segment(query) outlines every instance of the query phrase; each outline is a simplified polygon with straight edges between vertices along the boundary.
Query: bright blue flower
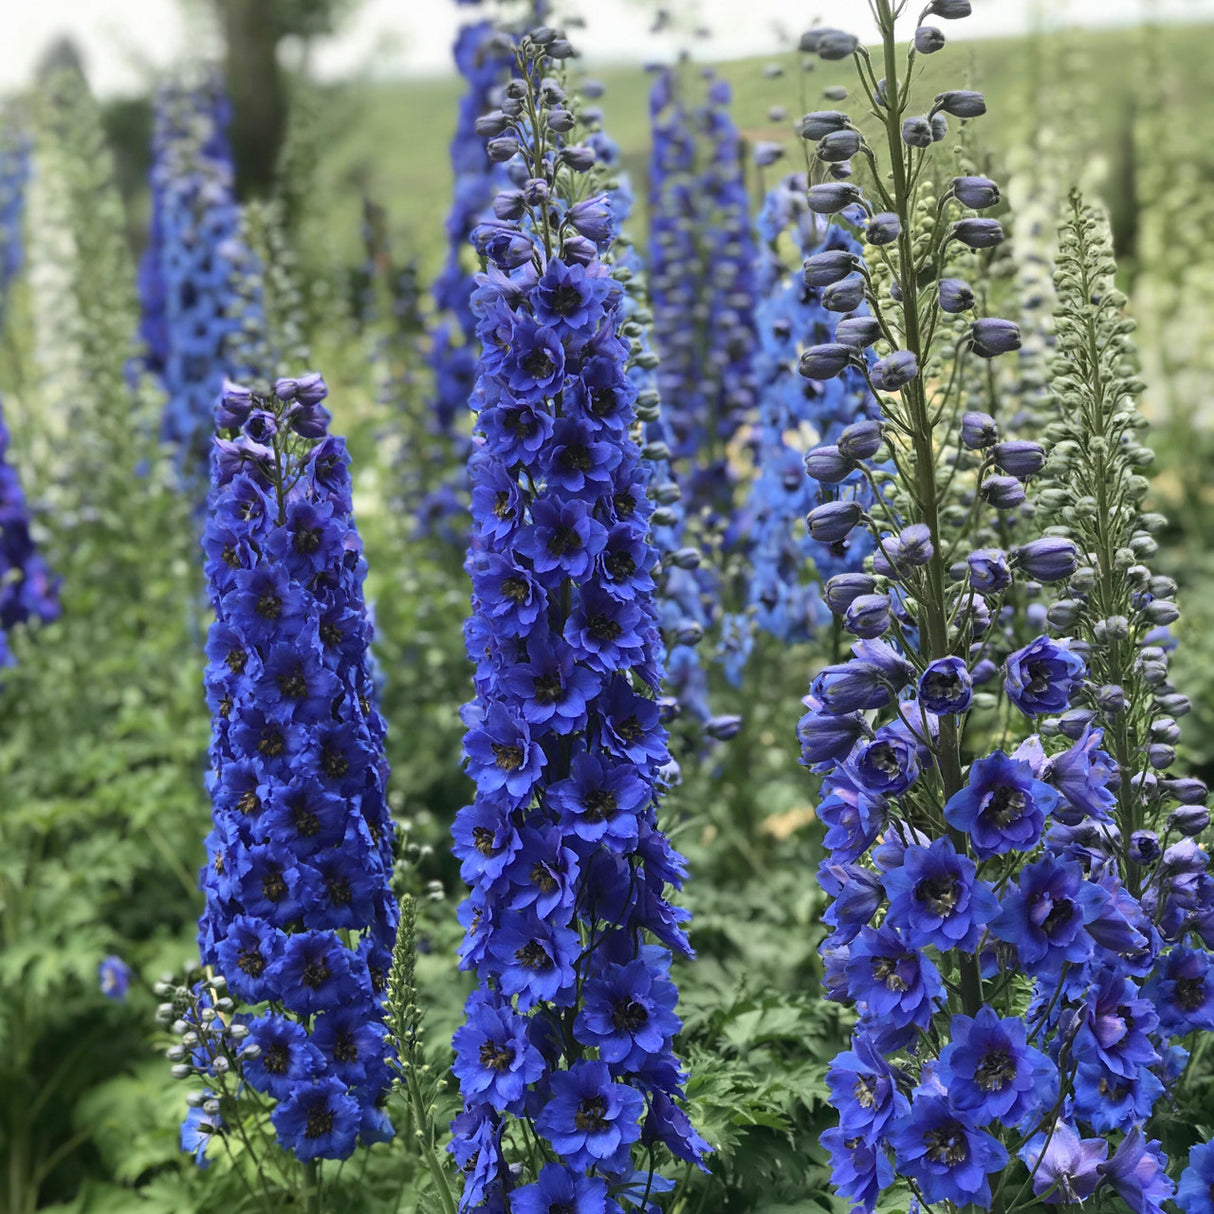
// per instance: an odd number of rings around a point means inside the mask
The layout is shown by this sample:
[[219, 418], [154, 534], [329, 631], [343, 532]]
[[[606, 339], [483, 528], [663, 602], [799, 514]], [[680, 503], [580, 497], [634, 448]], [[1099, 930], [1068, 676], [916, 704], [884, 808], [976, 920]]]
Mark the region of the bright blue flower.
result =
[[1142, 990], [1143, 997], [1149, 999], [1158, 1013], [1161, 1032], [1169, 1036], [1185, 1036], [1197, 1030], [1214, 1031], [1214, 969], [1208, 951], [1177, 945], [1159, 959], [1152, 975]]
[[852, 1037], [852, 1049], [836, 1056], [826, 1074], [827, 1083], [831, 1091], [831, 1103], [839, 1114], [839, 1127], [847, 1137], [859, 1137], [868, 1142], [876, 1142], [883, 1134], [891, 1118], [903, 1115], [908, 1109], [906, 1098], [898, 1091], [897, 1076], [862, 1029]]
[[[221, 1116], [217, 1114], [206, 1114], [200, 1106], [192, 1106], [188, 1110], [180, 1129], [180, 1146], [182, 1151], [193, 1155], [196, 1166], [204, 1170], [209, 1167], [211, 1162], [207, 1155], [208, 1149], [215, 1135], [222, 1132], [226, 1127]], [[215, 1094], [208, 1090], [203, 1093], [205, 1098], [213, 1099]]]
[[978, 1127], [995, 1120], [1010, 1126], [1050, 1106], [1054, 1100], [1058, 1081], [1057, 1069], [1047, 1057], [1026, 1043], [1026, 1025], [1020, 1018], [1000, 1018], [991, 1007], [984, 1005], [973, 1018], [959, 1014], [951, 1017], [949, 1041], [940, 1055], [939, 1079], [947, 1089], [949, 1105], [965, 1114]]
[[852, 1208], [872, 1214], [880, 1192], [890, 1186], [894, 1179], [894, 1169], [885, 1150], [869, 1142], [861, 1136], [850, 1136], [839, 1127], [832, 1127], [821, 1133], [820, 1142], [829, 1151], [831, 1158], [831, 1183], [839, 1194], [853, 1203]]
[[1103, 1138], [1082, 1139], [1071, 1123], [1060, 1119], [1047, 1131], [1039, 1131], [1020, 1148], [1020, 1157], [1033, 1174], [1034, 1194], [1047, 1204], [1054, 1204], [1082, 1202], [1092, 1195], [1100, 1179], [1098, 1168], [1107, 1156], [1108, 1144]]
[[334, 1076], [296, 1085], [289, 1096], [277, 1104], [270, 1116], [281, 1145], [302, 1161], [319, 1158], [334, 1159], [347, 1159], [353, 1152], [361, 1124], [362, 1113], [358, 1102], [347, 1093], [345, 1084]]
[[860, 743], [850, 755], [844, 769], [863, 791], [872, 796], [897, 797], [906, 791], [915, 781], [920, 772], [914, 743], [901, 732], [889, 725], [878, 730], [872, 739]]
[[1136, 984], [1109, 967], [1098, 972], [1087, 993], [1086, 1005], [1081, 1010], [1073, 1045], [1074, 1056], [1082, 1063], [1098, 1061], [1116, 1074], [1133, 1080], [1140, 1068], [1158, 1063], [1159, 1057], [1151, 1038], [1159, 1023], [1155, 1009], [1148, 1000], [1141, 998]]
[[1060, 795], [1048, 785], [1034, 778], [1030, 763], [1009, 757], [999, 750], [972, 763], [966, 787], [949, 799], [944, 808], [944, 816], [950, 825], [968, 834], [976, 855], [982, 859], [1012, 851], [1031, 851], [1040, 838], [1046, 815], [1056, 809]]
[[597, 1165], [608, 1171], [619, 1171], [628, 1155], [628, 1146], [640, 1137], [639, 1119], [644, 1103], [642, 1095], [629, 1086], [613, 1081], [605, 1061], [576, 1061], [569, 1070], [554, 1073], [551, 1077], [551, 1097], [536, 1120], [536, 1130], [548, 1140], [556, 1153], [574, 1167], [587, 1168]]
[[972, 953], [980, 938], [984, 925], [995, 916], [998, 904], [988, 884], [976, 877], [975, 862], [957, 854], [949, 838], [939, 838], [926, 847], [911, 846], [906, 849], [902, 866], [885, 872], [882, 881], [890, 901], [887, 916], [888, 923], [905, 933], [908, 944], [918, 948], [931, 944], [943, 950], [956, 949]]
[[674, 1011], [677, 1000], [677, 990], [663, 969], [655, 967], [651, 958], [642, 957], [623, 965], [610, 966], [583, 987], [583, 1005], [574, 1026], [575, 1036], [585, 1044], [598, 1049], [599, 1055], [617, 1075], [639, 1069], [647, 1055], [659, 1055], [666, 1050], [682, 1024]]
[[1189, 1151], [1188, 1165], [1181, 1175], [1175, 1199], [1185, 1214], [1214, 1214], [1214, 1142], [1195, 1144]]
[[848, 996], [866, 1009], [866, 1015], [873, 1020], [889, 1020], [896, 1028], [910, 1025], [927, 1026], [944, 993], [944, 983], [936, 966], [919, 948], [910, 946], [888, 921], [877, 928], [865, 927], [853, 943], [845, 966]]
[[131, 970], [122, 958], [115, 955], [110, 955], [103, 959], [98, 968], [98, 979], [99, 987], [103, 995], [118, 1002], [124, 1002], [131, 980]]
[[510, 1196], [511, 1208], [514, 1214], [550, 1214], [554, 1211], [564, 1211], [568, 1214], [607, 1214], [607, 1185], [601, 1178], [588, 1176], [553, 1162], [543, 1165], [536, 1182], [521, 1187], [512, 1191]]
[[257, 1053], [243, 1063], [243, 1075], [254, 1088], [284, 1101], [301, 1084], [318, 1078], [325, 1071], [326, 1057], [312, 1041], [303, 1025], [278, 1013], [269, 1012], [248, 1023], [249, 1042], [257, 1047]]
[[1078, 1064], [1074, 1075], [1072, 1108], [1076, 1117], [1098, 1132], [1127, 1131], [1135, 1124], [1149, 1118], [1159, 1097], [1164, 1094], [1164, 1085], [1152, 1071], [1143, 1067], [1131, 1076], [1116, 1073], [1100, 1061], [1089, 1061]]
[[1008, 1163], [1008, 1155], [1002, 1144], [989, 1134], [974, 1127], [968, 1118], [953, 1111], [944, 1096], [921, 1091], [913, 1097], [911, 1111], [893, 1122], [888, 1135], [889, 1144], [895, 1153], [896, 1169], [916, 1179], [926, 1202], [950, 1201], [961, 1207], [974, 1202], [988, 1208], [991, 1198], [988, 1174], [1002, 1170]]
[[544, 1059], [528, 1038], [526, 1020], [479, 989], [470, 995], [465, 1011], [465, 1022], [453, 1035], [456, 1058], [453, 1070], [460, 1082], [461, 1092], [466, 1100], [484, 1100], [500, 1111], [520, 1111], [527, 1088], [545, 1073]]
[[1071, 697], [1082, 681], [1087, 668], [1082, 658], [1070, 649], [1070, 641], [1066, 638], [1056, 641], [1041, 635], [1027, 646], [1010, 655], [1005, 663], [1005, 689], [1013, 704], [1027, 716], [1061, 712], [1068, 706]]
[[1059, 820], [1073, 825], [1086, 818], [1107, 822], [1116, 804], [1116, 796], [1113, 790], [1114, 778], [1117, 774], [1116, 762], [1099, 746], [1103, 739], [1103, 730], [1088, 728], [1070, 750], [1051, 757], [1043, 777], [1061, 793], [1066, 804], [1055, 808], [1053, 812]]
[[1167, 1161], [1157, 1140], [1146, 1140], [1140, 1125], [1136, 1125], [1124, 1138], [1112, 1157], [1099, 1166], [1101, 1181], [1109, 1183], [1135, 1214], [1162, 1214], [1162, 1203], [1173, 1195], [1175, 1187], [1165, 1171]]

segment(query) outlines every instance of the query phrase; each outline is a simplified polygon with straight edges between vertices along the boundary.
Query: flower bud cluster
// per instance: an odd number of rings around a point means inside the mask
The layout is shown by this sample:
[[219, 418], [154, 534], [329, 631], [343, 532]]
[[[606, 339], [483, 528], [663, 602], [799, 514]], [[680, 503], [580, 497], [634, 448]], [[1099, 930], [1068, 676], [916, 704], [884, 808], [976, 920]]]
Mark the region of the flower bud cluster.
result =
[[[1199, 781], [1165, 780], [1185, 702], [1169, 685], [1159, 628], [1176, 618], [1169, 585], [1146, 569], [1157, 521], [1140, 513], [1148, 454], [1134, 440], [1133, 392], [1110, 257], [1088, 216], [1062, 242], [1055, 386], [1063, 418], [1042, 442], [1003, 433], [995, 418], [947, 395], [953, 376], [934, 344], [941, 316], [968, 310], [976, 293], [941, 279], [949, 247], [990, 248], [1002, 234], [996, 219], [945, 219], [950, 204], [984, 208], [998, 199], [994, 183], [970, 176], [954, 179], [927, 240], [918, 240], [916, 185], [925, 148], [905, 123], [909, 89], [868, 80], [868, 52], [853, 47], [894, 167], [861, 187], [846, 181], [810, 187], [810, 208], [833, 214], [845, 204], [891, 212], [888, 269], [894, 282], [939, 285], [867, 300], [891, 349], [868, 369], [838, 339], [809, 349], [810, 371], [858, 367], [881, 394], [896, 470], [867, 505], [835, 489], [849, 468], [842, 442], [810, 453], [806, 467], [827, 498], [807, 516], [811, 537], [830, 544], [864, 526], [876, 541], [870, 565], [829, 580], [823, 597], [855, 640], [850, 660], [827, 666], [814, 677], [799, 730], [804, 762], [823, 776], [818, 814], [827, 828], [819, 881], [831, 898], [823, 953], [829, 997], [854, 1005], [859, 1017], [851, 1049], [837, 1057], [826, 1075], [840, 1124], [823, 1135], [839, 1193], [867, 1212], [897, 1182], [925, 1203], [1010, 1209], [1031, 1189], [1038, 1201], [1115, 1194], [1144, 1214], [1159, 1214], [1174, 1189], [1160, 1145], [1144, 1129], [1157, 1101], [1185, 1068], [1185, 1036], [1214, 1028], [1214, 886], [1194, 837], [1209, 822]], [[1004, 655], [1001, 621], [1014, 589], [1066, 586], [1049, 614], [1050, 629]], [[969, 535], [1004, 534], [997, 520], [1026, 504], [1026, 483], [1039, 479], [1038, 514], [1056, 514], [1062, 524], [1034, 537], [1018, 526], [1014, 545], [966, 548]], [[1017, 348], [1014, 324], [974, 319], [952, 358], [994, 357]], [[979, 116], [985, 107], [979, 95], [954, 89], [938, 94], [926, 118]], [[1002, 713], [1000, 748], [969, 753], [994, 707]], [[888, 65], [894, 63], [894, 5], [875, 0]], [[933, 0], [936, 15], [964, 15], [969, 1]], [[941, 452], [961, 452], [947, 482], [937, 481]], [[955, 537], [942, 530], [953, 504], [967, 506]], [[824, 257], [812, 269], [818, 281], [847, 267]], [[1188, 1185], [1195, 1190], [1208, 1165], [1196, 1154]]]
[[247, 1028], [262, 1053], [242, 1071], [249, 1085], [277, 1101], [271, 1116], [280, 1144], [301, 1159], [347, 1157], [356, 1145], [392, 1135], [381, 1105], [389, 1080], [381, 1008], [398, 914], [388, 886], [394, 833], [385, 802], [384, 722], [376, 707], [368, 651], [371, 633], [361, 587], [366, 568], [352, 514], [348, 460], [342, 440], [328, 435], [325, 382], [315, 373], [277, 380], [269, 397], [228, 382], [216, 410], [216, 422], [235, 437], [214, 440], [210, 510], [203, 540], [209, 589], [216, 616], [207, 641], [206, 689], [213, 716], [210, 786], [215, 812], [201, 881], [208, 901], [198, 929], [203, 964], [226, 976], [229, 994], [249, 1005], [270, 1004]]
[[226, 311], [234, 277], [239, 209], [235, 201], [232, 159], [226, 133], [230, 109], [219, 77], [212, 77], [194, 88], [165, 83], [157, 92], [151, 180], [151, 214], [149, 242], [139, 266], [140, 334], [146, 348], [146, 367], [160, 379], [168, 397], [162, 422], [162, 437], [178, 449], [179, 466], [195, 480], [205, 479], [211, 432], [211, 409], [225, 374], [233, 373], [228, 346], [236, 324]]
[[[461, 1209], [616, 1209], [626, 1189], [661, 1192], [657, 1148], [698, 1163], [705, 1149], [680, 1107], [684, 1074], [672, 1051], [677, 993], [668, 975], [672, 949], [687, 952], [682, 915], [665, 900], [665, 887], [681, 883], [682, 863], [656, 825], [656, 796], [669, 756], [656, 698], [661, 679], [661, 647], [653, 598], [656, 552], [647, 536], [654, 511], [635, 433], [637, 388], [629, 377], [624, 294], [605, 261], [616, 235], [610, 196], [586, 192], [583, 177], [597, 155], [587, 144], [566, 144], [564, 114], [577, 111], [557, 75], [568, 45], [560, 31], [540, 28], [517, 41], [517, 74], [494, 121], [489, 152], [508, 166], [518, 199], [499, 194], [495, 211], [509, 216], [472, 233], [487, 262], [472, 299], [482, 348], [476, 391], [478, 445], [472, 457], [473, 533], [467, 564], [473, 583], [473, 612], [466, 633], [478, 696], [465, 710], [465, 750], [477, 797], [456, 816], [453, 847], [472, 890], [459, 914], [468, 931], [460, 957], [479, 977], [453, 1044], [465, 1110], [454, 1122], [452, 1152], [465, 1175]], [[513, 1156], [520, 1119], [553, 1160], [534, 1171]], [[636, 1145], [652, 1148], [639, 1174], [632, 1159]]]
[[30, 530], [30, 515], [17, 472], [10, 459], [8, 434], [0, 408], [0, 668], [12, 661], [7, 641], [7, 634], [16, 627], [33, 621], [50, 622], [59, 616], [58, 580], [50, 574], [43, 559], [36, 549]]

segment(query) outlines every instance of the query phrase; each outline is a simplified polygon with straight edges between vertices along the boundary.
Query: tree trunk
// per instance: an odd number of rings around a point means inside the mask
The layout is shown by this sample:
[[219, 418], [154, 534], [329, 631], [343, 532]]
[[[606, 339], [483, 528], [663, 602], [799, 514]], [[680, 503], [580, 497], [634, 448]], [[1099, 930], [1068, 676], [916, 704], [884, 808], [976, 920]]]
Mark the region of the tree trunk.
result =
[[278, 155], [284, 136], [286, 121], [286, 93], [277, 58], [278, 30], [274, 15], [276, 6], [267, 0], [220, 0], [226, 46], [227, 86], [233, 109], [231, 139], [235, 163], [238, 195], [243, 198], [269, 193], [273, 185]]

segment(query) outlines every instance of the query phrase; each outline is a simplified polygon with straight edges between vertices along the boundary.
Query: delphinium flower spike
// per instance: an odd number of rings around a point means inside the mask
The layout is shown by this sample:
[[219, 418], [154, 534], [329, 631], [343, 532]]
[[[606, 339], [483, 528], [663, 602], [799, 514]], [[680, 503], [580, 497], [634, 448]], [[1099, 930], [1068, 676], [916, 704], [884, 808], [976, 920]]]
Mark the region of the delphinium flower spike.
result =
[[0, 109], [0, 326], [3, 322], [12, 286], [24, 263], [23, 221], [25, 212], [27, 185], [30, 174], [31, 160], [30, 138], [19, 126], [10, 123], [8, 114]]
[[226, 312], [233, 283], [239, 209], [234, 199], [233, 166], [227, 138], [228, 104], [220, 80], [213, 76], [194, 88], [166, 83], [157, 91], [152, 176], [152, 210], [149, 243], [140, 265], [141, 334], [146, 347], [146, 364], [162, 381], [167, 397], [162, 428], [163, 437], [178, 448], [180, 465], [191, 481], [205, 482], [214, 402], [226, 374], [232, 374], [227, 347], [236, 325]]
[[[1171, 1038], [1204, 1027], [1206, 953], [1187, 939], [1205, 926], [1205, 857], [1185, 833], [1209, 823], [1199, 782], [1165, 779], [1184, 699], [1167, 686], [1163, 650], [1148, 631], [1175, 618], [1169, 586], [1145, 568], [1154, 520], [1137, 512], [1145, 485], [1133, 470], [1148, 460], [1131, 438], [1137, 424], [1110, 259], [1091, 216], [1073, 218], [1063, 238], [1055, 391], [1064, 407], [1052, 457], [1067, 487], [1040, 481], [1047, 449], [1031, 437], [1005, 437], [995, 417], [966, 407], [964, 361], [1014, 352], [1019, 338], [1011, 321], [980, 317], [953, 328], [978, 295], [956, 276], [959, 248], [992, 249], [1003, 236], [1000, 222], [980, 213], [999, 199], [996, 183], [967, 174], [938, 192], [931, 184], [931, 158], [951, 119], [980, 117], [986, 102], [972, 90], [944, 90], [916, 116], [911, 81], [920, 46], [938, 50], [944, 39], [925, 18], [965, 16], [969, 0], [931, 0], [902, 65], [891, 0], [872, 0], [882, 42], [876, 57], [839, 31], [812, 31], [801, 44], [830, 58], [853, 56], [880, 135], [871, 143], [842, 112], [807, 115], [801, 129], [819, 143], [845, 131], [864, 176], [811, 185], [807, 203], [822, 215], [858, 206], [866, 212], [866, 296], [876, 327], [854, 346], [850, 327], [805, 352], [802, 373], [823, 376], [859, 367], [880, 399], [892, 471], [881, 480], [868, 459], [828, 450], [807, 461], [822, 496], [806, 519], [811, 536], [829, 544], [864, 526], [876, 542], [870, 570], [831, 579], [824, 596], [856, 640], [850, 660], [827, 666], [813, 681], [799, 729], [805, 762], [824, 776], [819, 810], [831, 855], [818, 872], [831, 902], [824, 953], [828, 993], [859, 1011], [852, 1048], [834, 1060], [827, 1077], [840, 1124], [824, 1134], [840, 1194], [869, 1212], [892, 1185], [906, 1190], [893, 1200], [1010, 1211], [1032, 1201], [1118, 1198], [1140, 1214], [1158, 1214], [1173, 1189], [1161, 1148], [1144, 1127], [1158, 1096], [1185, 1062]], [[1019, 587], [1066, 586], [1050, 611], [1050, 627], [1007, 654], [997, 621]], [[1059, 511], [1061, 526], [1034, 534], [1021, 518], [1012, 549], [973, 546], [999, 512], [1019, 512], [1038, 482], [1038, 514]], [[878, 491], [862, 502], [837, 473], [845, 470]]]
[[487, 263], [473, 298], [482, 350], [476, 391], [479, 443], [471, 461], [474, 526], [469, 558], [474, 610], [466, 631], [478, 697], [465, 711], [465, 747], [477, 798], [456, 817], [455, 849], [473, 891], [460, 912], [467, 929], [461, 962], [480, 979], [455, 1038], [457, 1075], [467, 1107], [454, 1124], [453, 1154], [465, 1174], [462, 1209], [509, 1207], [530, 1214], [561, 1205], [603, 1210], [641, 1205], [669, 1185], [656, 1169], [667, 1154], [698, 1163], [706, 1149], [679, 1106], [684, 1074], [673, 1052], [676, 992], [669, 975], [671, 951], [688, 952], [681, 914], [665, 901], [666, 885], [681, 883], [682, 865], [655, 822], [659, 774], [669, 758], [656, 699], [662, 673], [650, 578], [656, 556], [647, 536], [652, 512], [637, 444], [621, 289], [604, 260], [615, 236], [611, 200], [582, 188], [595, 151], [565, 137], [577, 128], [577, 104], [562, 87], [560, 64], [573, 50], [561, 31], [541, 27], [516, 43], [516, 69], [488, 144], [490, 156], [510, 165], [515, 188], [497, 198], [497, 218], [472, 234]]
[[[389, 1082], [382, 1008], [398, 914], [389, 886], [393, 829], [385, 804], [384, 723], [375, 705], [368, 650], [371, 632], [361, 587], [366, 568], [352, 514], [348, 460], [342, 440], [328, 434], [324, 381], [314, 373], [277, 381], [268, 397], [229, 383], [215, 411], [219, 429], [233, 436], [215, 441], [212, 458], [212, 491], [203, 543], [215, 620], [208, 639], [207, 697], [213, 712], [210, 785], [215, 811], [201, 882], [208, 901], [198, 929], [201, 958], [208, 975], [222, 975], [226, 985], [203, 984], [192, 1005], [213, 1032], [178, 1067], [204, 1076], [228, 1124], [260, 1114], [239, 1103], [240, 1080], [275, 1103], [269, 1117], [280, 1145], [302, 1161], [346, 1158], [356, 1146], [392, 1135], [381, 1104]], [[217, 1024], [205, 1011], [218, 992], [258, 1014]]]

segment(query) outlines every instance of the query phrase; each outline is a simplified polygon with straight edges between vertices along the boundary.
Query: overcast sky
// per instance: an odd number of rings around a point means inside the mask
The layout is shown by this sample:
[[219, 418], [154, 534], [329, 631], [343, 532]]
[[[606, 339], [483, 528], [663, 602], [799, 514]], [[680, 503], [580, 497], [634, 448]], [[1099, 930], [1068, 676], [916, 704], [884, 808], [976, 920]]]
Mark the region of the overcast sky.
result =
[[[199, 29], [186, 17], [180, 0], [0, 0], [4, 12], [0, 42], [0, 92], [26, 85], [46, 45], [59, 34], [70, 33], [84, 49], [91, 78], [98, 91], [108, 94], [140, 91], [150, 70], [166, 66], [202, 40]], [[329, 41], [317, 59], [318, 71], [328, 78], [370, 69], [383, 74], [447, 71], [452, 37], [459, 21], [476, 11], [447, 0], [364, 0], [358, 15], [339, 38]], [[781, 24], [794, 34], [819, 20], [871, 37], [867, 0], [698, 0], [700, 19], [716, 33], [700, 50], [704, 57], [731, 57], [776, 49], [775, 28]], [[974, 17], [959, 23], [942, 23], [964, 37], [1017, 32], [1027, 28], [1034, 11], [1047, 13], [1049, 23], [1098, 24], [1136, 21], [1151, 7], [1164, 19], [1196, 19], [1214, 17], [1214, 0], [974, 0]], [[597, 59], [654, 59], [670, 55], [673, 45], [649, 38], [646, 6], [634, 0], [567, 0], [588, 17], [588, 27], [575, 39]]]

